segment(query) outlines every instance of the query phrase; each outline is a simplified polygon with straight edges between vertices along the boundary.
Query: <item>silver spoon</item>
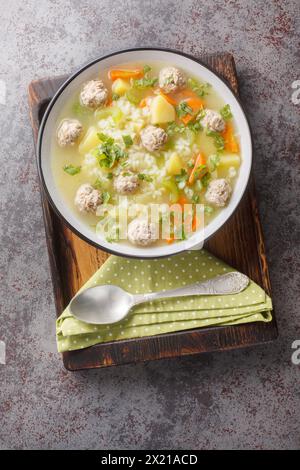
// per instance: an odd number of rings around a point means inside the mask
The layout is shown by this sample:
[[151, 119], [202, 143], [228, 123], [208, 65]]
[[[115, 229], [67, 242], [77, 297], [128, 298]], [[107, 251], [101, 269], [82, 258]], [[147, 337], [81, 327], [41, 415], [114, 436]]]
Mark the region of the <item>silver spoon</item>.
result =
[[216, 277], [204, 282], [198, 282], [194, 284], [180, 288], [158, 292], [134, 295], [127, 292], [118, 286], [108, 285], [96, 286], [83, 291], [73, 298], [69, 306], [70, 311], [73, 316], [82, 321], [92, 324], [110, 324], [118, 322], [125, 318], [128, 314], [132, 307], [138, 304], [158, 299], [197, 295], [218, 295], [235, 294], [244, 290], [249, 283], [249, 279], [246, 275], [236, 272], [230, 272]]

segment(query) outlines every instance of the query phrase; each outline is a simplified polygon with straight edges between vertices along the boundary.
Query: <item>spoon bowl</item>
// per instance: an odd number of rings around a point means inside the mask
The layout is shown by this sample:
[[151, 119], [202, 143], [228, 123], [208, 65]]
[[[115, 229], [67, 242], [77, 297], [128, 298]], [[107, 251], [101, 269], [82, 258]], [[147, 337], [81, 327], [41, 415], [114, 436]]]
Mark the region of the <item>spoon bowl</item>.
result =
[[117, 322], [124, 318], [134, 303], [133, 296], [119, 287], [112, 285], [104, 285], [102, 286], [97, 286], [87, 289], [73, 298], [69, 307], [72, 314], [79, 320], [92, 324], [108, 324]]

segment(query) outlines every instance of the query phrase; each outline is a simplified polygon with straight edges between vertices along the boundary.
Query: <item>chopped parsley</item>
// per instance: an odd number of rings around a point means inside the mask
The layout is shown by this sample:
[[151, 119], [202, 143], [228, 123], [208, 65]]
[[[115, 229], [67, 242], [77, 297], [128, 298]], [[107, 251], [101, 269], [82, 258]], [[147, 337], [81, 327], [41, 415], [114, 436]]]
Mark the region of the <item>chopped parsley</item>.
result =
[[227, 104], [220, 110], [220, 113], [222, 117], [225, 121], [229, 120], [233, 117], [230, 106], [231, 105]]
[[70, 175], [73, 176], [77, 174], [81, 171], [81, 166], [74, 166], [71, 164], [69, 165], [65, 165], [63, 168], [64, 171]]
[[103, 133], [97, 133], [97, 135], [100, 141], [105, 142], [109, 142], [113, 143], [114, 141], [114, 139]]
[[208, 214], [209, 214], [213, 213], [214, 209], [210, 206], [206, 205], [204, 207], [204, 212]]
[[220, 161], [220, 156], [218, 154], [214, 154], [209, 156], [208, 161], [209, 167], [211, 172], [215, 171]]
[[149, 72], [151, 71], [151, 67], [150, 66], [146, 64], [146, 66], [145, 64], [143, 68], [144, 74], [150, 73]]
[[202, 186], [205, 188], [207, 187], [211, 178], [211, 175], [208, 171], [201, 179]]
[[196, 191], [201, 191], [203, 189], [203, 185], [201, 181], [202, 180], [197, 179], [199, 180], [196, 180], [194, 187]]
[[183, 189], [186, 185], [187, 179], [188, 179], [188, 175], [186, 170], [182, 168], [180, 174], [176, 175], [175, 176], [175, 180], [179, 189]]
[[177, 133], [183, 133], [186, 129], [184, 125], [182, 124], [176, 124], [176, 122], [174, 121], [168, 124], [166, 131], [169, 136], [171, 136]]
[[197, 120], [200, 120], [204, 118], [206, 113], [206, 110], [205, 109], [201, 109], [198, 113], [196, 117]]
[[217, 150], [222, 151], [224, 148], [225, 144], [224, 139], [218, 132], [210, 130], [207, 130], [206, 135], [210, 137], [213, 137], [214, 141], [214, 144], [217, 149]]
[[139, 79], [132, 79], [132, 86], [133, 88], [142, 89], [149, 88], [155, 86], [158, 80], [156, 77], [152, 78], [148, 77], [145, 75], [143, 78]]
[[124, 135], [122, 136], [125, 146], [127, 147], [131, 146], [133, 143], [133, 141], [130, 135]]
[[188, 84], [191, 89], [200, 97], [202, 97], [208, 94], [209, 93], [208, 90], [211, 85], [208, 83], [200, 84], [197, 80], [190, 78], [188, 80]]
[[207, 165], [205, 164], [201, 164], [203, 165], [199, 165], [195, 171], [194, 175], [194, 179], [202, 178], [207, 174], [208, 170]]
[[92, 185], [94, 189], [102, 189], [102, 184], [99, 178], [97, 178], [93, 185]]
[[110, 194], [106, 191], [104, 192], [103, 192], [101, 196], [102, 196], [102, 202], [103, 204], [107, 204], [110, 199]]
[[111, 172], [109, 172], [106, 177], [108, 177], [106, 178], [110, 180], [113, 179], [113, 173]]
[[194, 194], [192, 198], [192, 202], [196, 204], [199, 203], [200, 199], [200, 198], [199, 194]]
[[189, 128], [192, 132], [196, 133], [202, 130], [203, 128], [199, 120], [198, 120], [188, 123], [188, 130]]
[[112, 101], [117, 101], [120, 97], [120, 95], [116, 93], [113, 93], [112, 96]]
[[183, 117], [187, 115], [188, 114], [192, 115], [193, 114], [193, 110], [188, 104], [186, 101], [181, 101], [177, 107], [176, 105], [176, 112], [178, 116], [179, 117]]
[[126, 156], [126, 153], [121, 149], [119, 145], [115, 144], [114, 139], [102, 133], [98, 133], [98, 137], [103, 143], [95, 150], [94, 154], [98, 161], [100, 167], [111, 168], [113, 167], [115, 163]]
[[154, 179], [150, 176], [143, 173], [139, 173], [138, 176], [139, 179], [147, 182], [152, 182], [153, 180]]

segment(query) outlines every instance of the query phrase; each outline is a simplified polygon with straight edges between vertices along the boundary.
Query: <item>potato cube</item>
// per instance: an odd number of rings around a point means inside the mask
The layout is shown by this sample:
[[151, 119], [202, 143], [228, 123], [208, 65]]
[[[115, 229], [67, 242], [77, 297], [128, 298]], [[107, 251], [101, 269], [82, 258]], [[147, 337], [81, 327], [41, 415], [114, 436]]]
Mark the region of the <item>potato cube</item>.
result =
[[180, 174], [182, 167], [183, 169], [183, 164], [181, 159], [179, 155], [175, 153], [171, 155], [167, 163], [167, 173], [170, 175], [175, 175]]
[[112, 85], [112, 92], [118, 95], [123, 95], [130, 89], [130, 85], [129, 82], [124, 80], [120, 78], [119, 78], [115, 80]]
[[93, 126], [92, 126], [90, 127], [89, 127], [85, 135], [81, 141], [78, 148], [80, 154], [83, 155], [87, 153], [93, 148], [97, 146], [100, 142], [97, 133], [98, 133], [97, 129]]
[[175, 120], [175, 110], [172, 104], [170, 104], [163, 96], [157, 95], [151, 102], [150, 108], [151, 114], [151, 123], [156, 124], [167, 123]]

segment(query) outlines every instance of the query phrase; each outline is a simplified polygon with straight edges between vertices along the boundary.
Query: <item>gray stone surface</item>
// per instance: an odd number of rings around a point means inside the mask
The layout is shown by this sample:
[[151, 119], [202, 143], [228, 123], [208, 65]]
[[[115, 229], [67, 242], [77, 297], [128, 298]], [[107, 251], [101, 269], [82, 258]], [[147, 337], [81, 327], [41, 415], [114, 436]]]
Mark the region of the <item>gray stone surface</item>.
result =
[[[149, 448], [226, 449], [273, 448], [292, 449], [300, 447], [300, 396], [299, 387], [300, 367], [291, 364], [292, 342], [300, 338], [299, 313], [299, 120], [300, 107], [291, 102], [292, 82], [300, 78], [299, 61], [299, 2], [274, 0], [182, 1], [126, 1], [13, 0], [1, 3], [0, 54], [0, 79], [5, 81], [7, 89], [6, 105], [0, 104], [1, 168], [0, 176], [1, 238], [0, 263], [0, 337], [7, 345], [7, 365], [0, 365], [0, 448]], [[40, 204], [31, 130], [28, 119], [27, 86], [31, 79], [69, 72], [95, 56], [109, 51], [136, 45], [163, 46], [180, 49], [189, 53], [229, 51], [235, 55], [243, 100], [252, 124], [255, 149], [255, 173], [280, 333], [280, 338], [276, 343], [246, 350], [72, 374], [65, 371], [55, 348], [54, 325], [55, 314]]]

